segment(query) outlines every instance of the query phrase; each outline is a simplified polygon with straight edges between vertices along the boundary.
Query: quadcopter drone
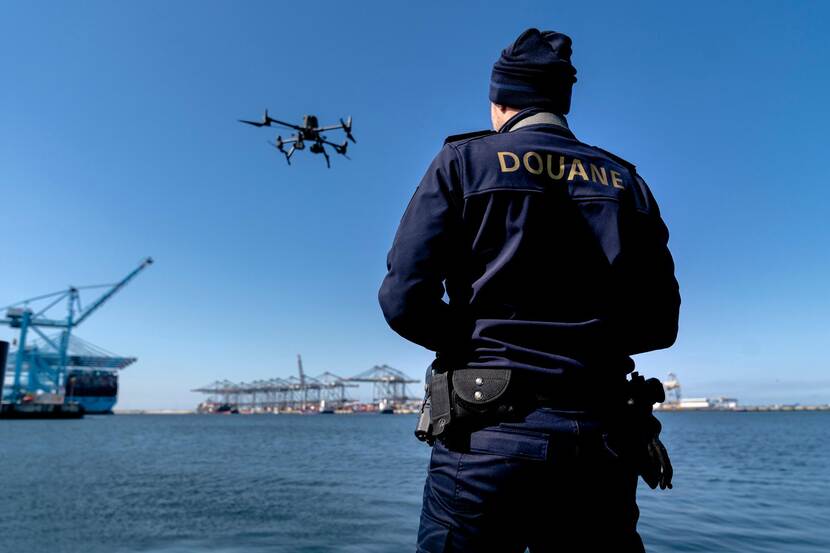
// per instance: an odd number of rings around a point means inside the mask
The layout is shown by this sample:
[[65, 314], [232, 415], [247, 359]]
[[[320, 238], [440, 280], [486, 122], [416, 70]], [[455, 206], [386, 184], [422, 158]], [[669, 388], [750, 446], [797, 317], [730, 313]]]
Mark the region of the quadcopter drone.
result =
[[[306, 142], [310, 142], [309, 151], [315, 154], [323, 154], [326, 160], [327, 165], [330, 169], [330, 158], [325, 146], [330, 145], [336, 153], [350, 159], [346, 154], [348, 142], [346, 139], [341, 145], [328, 141], [321, 133], [327, 131], [342, 129], [345, 133], [347, 139], [357, 143], [351, 132], [352, 126], [352, 118], [350, 117], [346, 120], [340, 119], [340, 124], [322, 127], [318, 127], [318, 118], [313, 115], [304, 115], [302, 126], [287, 123], [271, 118], [266, 110], [262, 121], [238, 120], [243, 123], [258, 127], [282, 126], [298, 132], [287, 139], [283, 139], [279, 134], [276, 138], [276, 142], [267, 142], [284, 154], [289, 165], [291, 164], [291, 157], [295, 151], [305, 149]], [[286, 149], [290, 144], [290, 148]]]

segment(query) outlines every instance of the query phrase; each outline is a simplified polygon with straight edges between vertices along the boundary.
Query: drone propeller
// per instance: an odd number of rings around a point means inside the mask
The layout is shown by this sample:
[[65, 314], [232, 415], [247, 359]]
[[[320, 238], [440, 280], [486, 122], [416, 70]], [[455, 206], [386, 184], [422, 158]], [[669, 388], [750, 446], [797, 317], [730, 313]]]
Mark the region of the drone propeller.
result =
[[337, 154], [342, 155], [348, 159], [352, 159], [346, 154], [348, 146], [348, 141], [344, 141], [342, 144], [338, 144], [324, 139], [326, 138], [322, 136], [320, 138], [320, 142], [327, 145], [331, 146]]
[[267, 108], [264, 113], [263, 121], [259, 122], [247, 120], [237, 120], [240, 122], [251, 125], [257, 127], [270, 126], [272, 120], [269, 116]]
[[346, 154], [347, 150], [348, 142], [344, 141], [342, 145], [334, 144], [333, 143], [333, 147], [336, 153], [342, 155], [348, 159], [350, 159]]
[[340, 122], [342, 127], [346, 135], [346, 137], [354, 143], [356, 143], [356, 139], [353, 136], [351, 132], [352, 126], [352, 118], [350, 115], [345, 122], [341, 117]]
[[272, 125], [284, 127], [300, 131], [304, 128], [296, 125], [295, 125], [271, 118], [267, 109], [266, 108], [262, 121], [239, 120], [237, 121], [257, 127], [271, 127]]

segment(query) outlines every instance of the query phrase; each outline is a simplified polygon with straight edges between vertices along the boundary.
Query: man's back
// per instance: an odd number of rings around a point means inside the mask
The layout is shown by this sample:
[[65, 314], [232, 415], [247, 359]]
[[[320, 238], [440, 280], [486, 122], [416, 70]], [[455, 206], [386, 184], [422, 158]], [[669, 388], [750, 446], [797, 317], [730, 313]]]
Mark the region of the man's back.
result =
[[[668, 236], [651, 193], [630, 164], [604, 151], [579, 142], [566, 127], [546, 120], [541, 110], [523, 110], [498, 132], [447, 142], [413, 196], [389, 257], [390, 271], [381, 291], [382, 307], [392, 323], [398, 311], [424, 308], [431, 300], [421, 295], [413, 266], [423, 254], [440, 261], [439, 275], [429, 270], [422, 273], [426, 280], [444, 277], [453, 321], [459, 327], [451, 331], [457, 344], [464, 344], [466, 350], [457, 354], [468, 367], [501, 367], [567, 377], [572, 388], [577, 380], [586, 380], [586, 388], [621, 380], [633, 367], [629, 354], [670, 346], [675, 337], [679, 296], [666, 243]], [[407, 338], [429, 335], [424, 325], [436, 325], [426, 317], [411, 317], [392, 327]], [[423, 213], [439, 215], [424, 234]], [[441, 233], [439, 241], [430, 241], [429, 230]]]

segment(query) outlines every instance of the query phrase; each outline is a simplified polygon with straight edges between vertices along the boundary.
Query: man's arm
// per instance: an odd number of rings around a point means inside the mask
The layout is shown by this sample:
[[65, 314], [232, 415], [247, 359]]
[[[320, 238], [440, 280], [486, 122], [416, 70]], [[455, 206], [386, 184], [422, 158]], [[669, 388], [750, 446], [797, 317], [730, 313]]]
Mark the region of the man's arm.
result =
[[669, 232], [660, 214], [659, 208], [649, 188], [639, 175], [635, 175], [644, 204], [633, 212], [628, 227], [629, 235], [624, 246], [627, 250], [623, 270], [625, 284], [620, 293], [616, 319], [615, 332], [626, 354], [631, 355], [670, 347], [677, 338], [680, 302], [679, 286], [674, 274], [675, 266], [668, 246]]
[[432, 163], [415, 192], [402, 218], [387, 260], [388, 272], [379, 290], [379, 302], [389, 326], [403, 337], [428, 349], [441, 352], [451, 352], [464, 343], [466, 325], [459, 315], [443, 300], [445, 291], [444, 280], [454, 259], [458, 260], [461, 231], [461, 198], [458, 159], [452, 146], [445, 146]]

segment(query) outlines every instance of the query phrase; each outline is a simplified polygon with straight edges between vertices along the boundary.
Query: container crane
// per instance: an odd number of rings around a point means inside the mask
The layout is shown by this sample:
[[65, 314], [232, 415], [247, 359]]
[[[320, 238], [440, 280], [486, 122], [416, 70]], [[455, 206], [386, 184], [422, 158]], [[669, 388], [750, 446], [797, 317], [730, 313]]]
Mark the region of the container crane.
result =
[[[70, 347], [80, 341], [72, 336], [73, 330], [88, 318], [147, 267], [154, 262], [149, 256], [136, 268], [116, 284], [76, 287], [72, 286], [64, 290], [32, 298], [7, 306], [5, 318], [0, 319], [0, 323], [19, 330], [17, 349], [13, 359], [13, 382], [9, 399], [13, 402], [20, 402], [26, 392], [34, 393], [41, 391], [63, 396], [66, 385], [67, 367], [91, 367], [111, 369], [121, 368], [134, 362], [135, 358], [96, 355], [94, 351], [85, 350], [87, 354], [70, 354]], [[86, 307], [82, 306], [80, 290], [106, 288], [105, 292]], [[48, 313], [62, 302], [66, 304], [66, 317], [62, 319], [50, 317]], [[31, 330], [40, 338], [35, 343], [28, 345]], [[59, 334], [50, 336], [42, 329], [59, 329]], [[23, 370], [28, 374], [25, 392], [22, 383]], [[45, 301], [45, 306], [35, 309], [31, 306]], [[0, 382], [0, 391], [4, 383]]]
[[667, 380], [662, 382], [666, 395], [666, 400], [664, 403], [675, 405], [679, 405], [682, 399], [681, 394], [681, 385], [675, 373], [669, 373]]
[[344, 379], [349, 382], [372, 383], [374, 387], [373, 400], [377, 402], [379, 411], [383, 413], [392, 413], [396, 407], [412, 399], [417, 399], [408, 395], [407, 384], [420, 382], [409, 377], [401, 371], [385, 364], [379, 366], [375, 366], [353, 377]]

